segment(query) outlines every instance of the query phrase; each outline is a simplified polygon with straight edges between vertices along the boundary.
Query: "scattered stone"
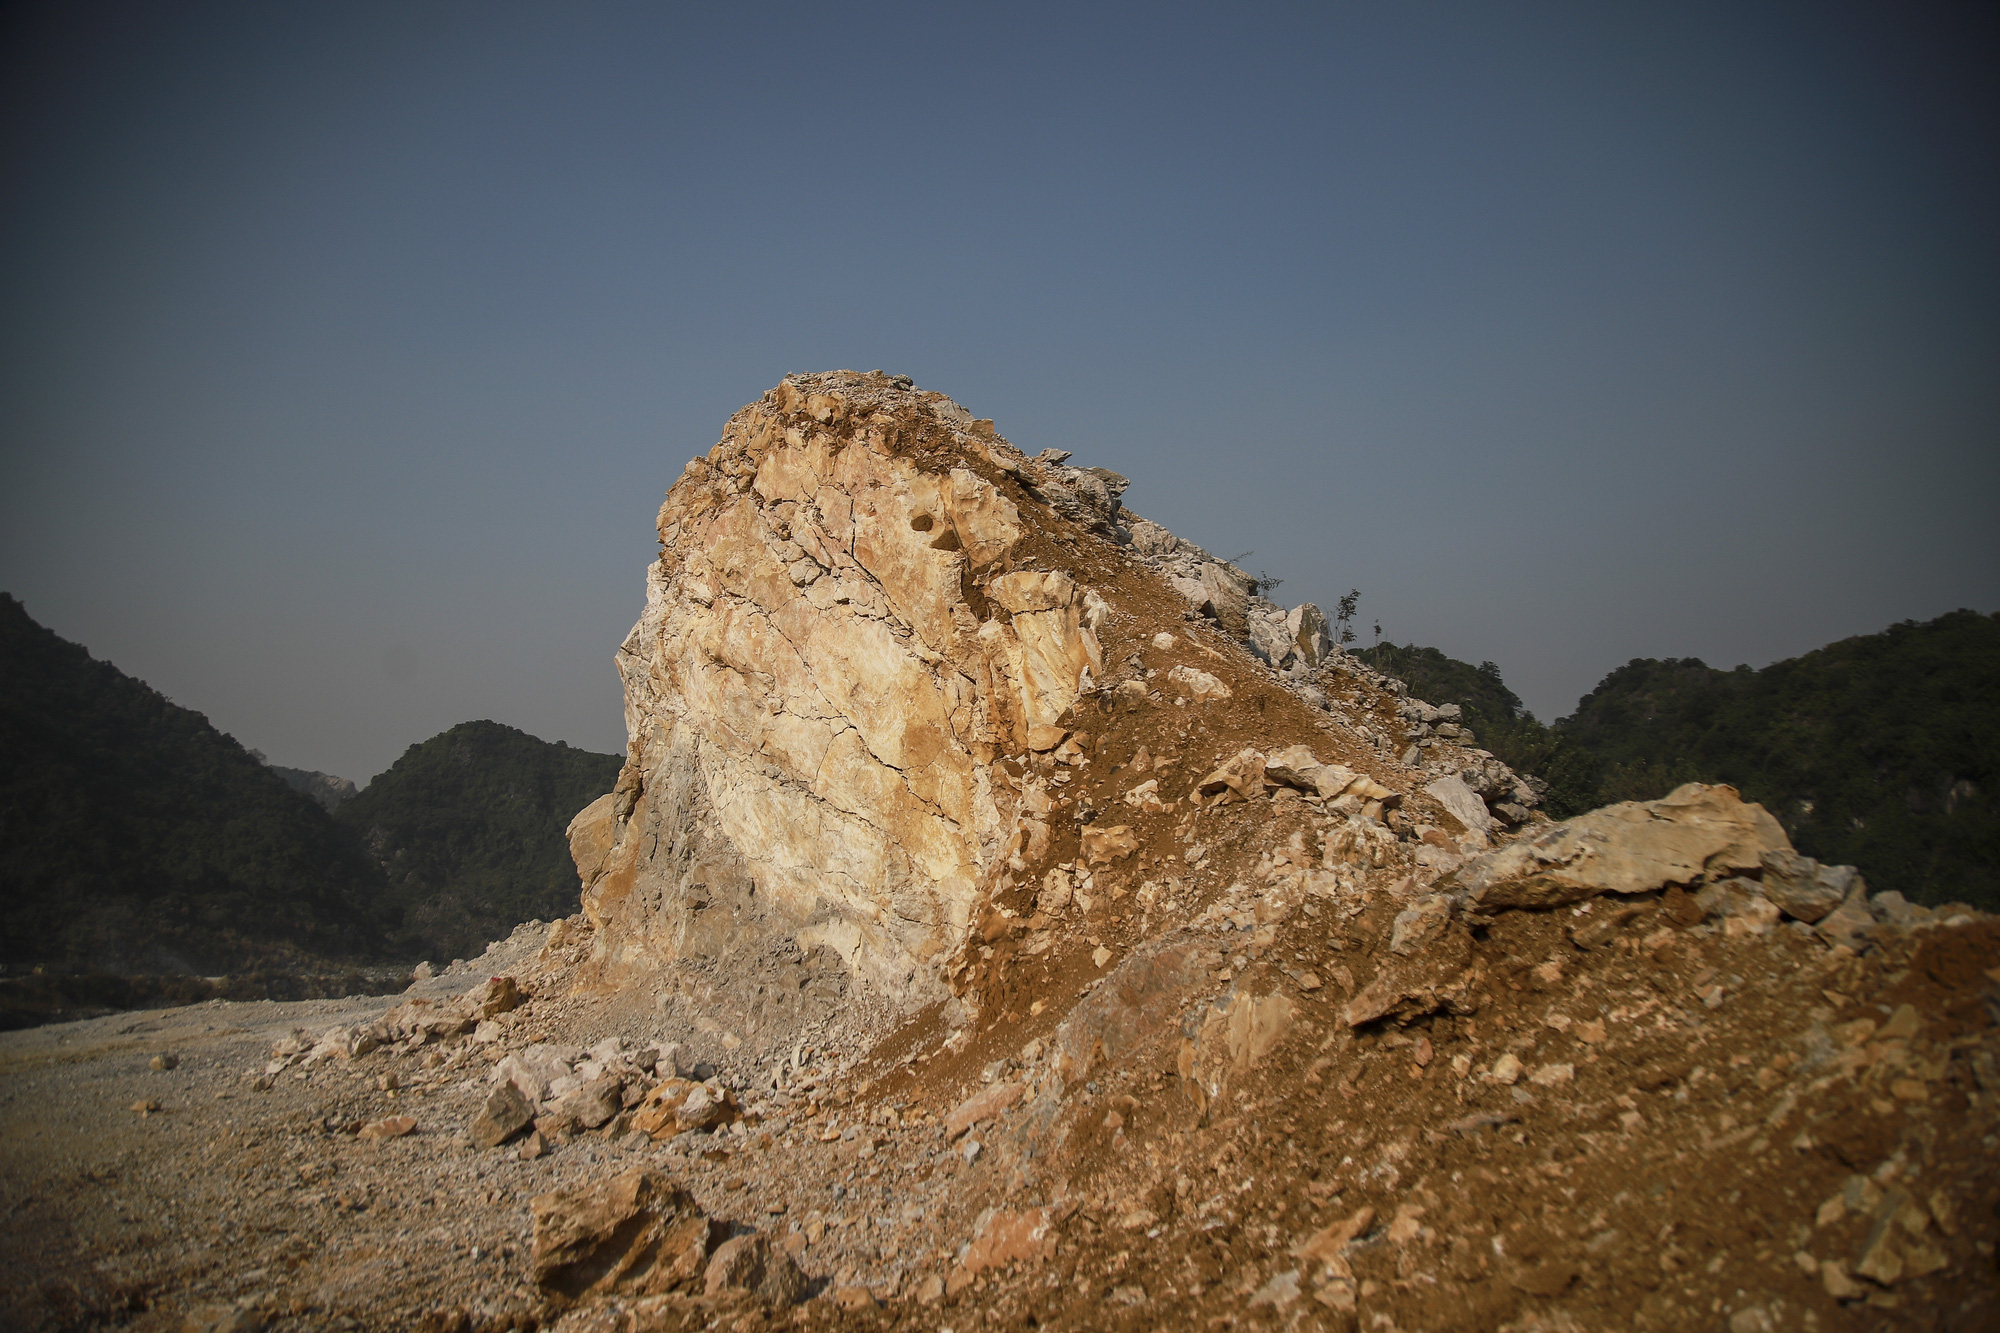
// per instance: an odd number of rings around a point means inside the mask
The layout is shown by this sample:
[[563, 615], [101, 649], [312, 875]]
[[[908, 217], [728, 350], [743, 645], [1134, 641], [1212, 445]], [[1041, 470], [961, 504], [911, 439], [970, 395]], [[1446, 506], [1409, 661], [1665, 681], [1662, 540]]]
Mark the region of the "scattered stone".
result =
[[1037, 1262], [1055, 1254], [1055, 1223], [1049, 1208], [1038, 1207], [1018, 1210], [985, 1209], [976, 1220], [969, 1246], [960, 1262], [961, 1271], [975, 1275], [987, 1269], [1013, 1262]]
[[1854, 1271], [1884, 1286], [1893, 1286], [1904, 1277], [1905, 1270], [1904, 1257], [1897, 1242], [1896, 1227], [1899, 1214], [1911, 1204], [1910, 1196], [1898, 1187], [1883, 1191], [1882, 1199], [1875, 1207], [1869, 1232], [1861, 1247]]
[[156, 1071], [171, 1071], [179, 1066], [179, 1058], [176, 1054], [162, 1053], [153, 1057], [150, 1062], [150, 1067]]
[[1250, 1298], [1248, 1307], [1272, 1306], [1281, 1311], [1289, 1308], [1300, 1297], [1299, 1274], [1295, 1268], [1276, 1274], [1263, 1284]]
[[1328, 1274], [1345, 1278], [1353, 1276], [1344, 1257], [1344, 1251], [1349, 1242], [1366, 1232], [1373, 1222], [1376, 1214], [1373, 1206], [1363, 1206], [1347, 1217], [1336, 1221], [1312, 1234], [1292, 1249], [1294, 1257], [1322, 1265]]
[[611, 1295], [640, 1296], [662, 1294], [702, 1275], [719, 1234], [687, 1193], [657, 1171], [639, 1167], [607, 1181], [538, 1195], [531, 1200], [533, 1235], [530, 1263], [532, 1279], [550, 1297], [569, 1300]]
[[1398, 914], [1393, 922], [1390, 947], [1392, 952], [1399, 955], [1411, 954], [1443, 933], [1452, 920], [1452, 901], [1442, 894], [1430, 894]]
[[502, 1083], [489, 1095], [479, 1113], [472, 1118], [468, 1132], [473, 1142], [480, 1148], [496, 1147], [528, 1128], [533, 1120], [533, 1109], [514, 1082]]
[[1867, 1289], [1850, 1277], [1844, 1265], [1837, 1259], [1830, 1259], [1820, 1262], [1819, 1273], [1823, 1288], [1828, 1296], [1841, 1301], [1862, 1300], [1867, 1294]]
[[804, 1300], [810, 1281], [797, 1266], [790, 1255], [772, 1244], [768, 1236], [761, 1233], [736, 1236], [721, 1244], [708, 1261], [704, 1276], [704, 1294], [711, 1298], [726, 1290], [745, 1291], [770, 1304], [786, 1308]]
[[1025, 1085], [1014, 1080], [989, 1084], [965, 1100], [944, 1118], [947, 1139], [955, 1139], [964, 1134], [980, 1122], [997, 1116], [1018, 1102], [1025, 1091]]
[[376, 1141], [403, 1137], [415, 1131], [418, 1123], [414, 1117], [398, 1114], [364, 1124], [358, 1132], [358, 1139]]
[[1120, 825], [1106, 828], [1087, 826], [1080, 832], [1084, 854], [1091, 864], [1107, 864], [1132, 855], [1138, 848], [1138, 839], [1129, 826]]

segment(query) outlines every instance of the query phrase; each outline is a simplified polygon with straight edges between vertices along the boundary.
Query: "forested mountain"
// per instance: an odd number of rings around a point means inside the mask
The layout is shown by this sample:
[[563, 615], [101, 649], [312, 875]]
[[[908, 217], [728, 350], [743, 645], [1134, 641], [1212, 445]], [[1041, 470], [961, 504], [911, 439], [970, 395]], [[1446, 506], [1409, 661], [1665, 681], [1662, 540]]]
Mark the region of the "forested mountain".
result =
[[27, 963], [69, 970], [215, 973], [296, 966], [380, 955], [387, 942], [376, 912], [384, 881], [360, 844], [323, 810], [205, 719], [36, 623], [17, 599], [0, 593], [0, 892], [0, 957], [12, 972]]
[[1474, 668], [1431, 649], [1384, 644], [1359, 654], [1377, 668], [1405, 680], [1427, 702], [1459, 702], [1481, 743], [1511, 765], [1550, 783], [1549, 812], [1560, 817], [1612, 801], [1656, 798], [1684, 781], [1727, 782], [1774, 812], [1801, 851], [1823, 860], [1858, 865], [1876, 890], [1896, 889], [1921, 902], [1956, 900], [2000, 908], [2000, 818], [1994, 800], [2000, 733], [2000, 617], [1961, 610], [1926, 623], [1904, 622], [1878, 634], [1858, 636], [1761, 669], [1716, 670], [1697, 659], [1634, 660], [1612, 672], [1565, 718], [1545, 727], [1524, 710], [1490, 662]]
[[[544, 741], [491, 721], [468, 722], [413, 747], [358, 795], [342, 780], [276, 769], [190, 711], [34, 622], [18, 600], [0, 593], [0, 959], [11, 974], [35, 965], [57, 973], [182, 974], [325, 972], [337, 965], [470, 956], [526, 919], [563, 917], [576, 909], [579, 886], [563, 834], [570, 817], [614, 784], [621, 759]], [[330, 783], [341, 787], [337, 815], [328, 811]]]
[[402, 954], [443, 959], [472, 956], [488, 941], [503, 937], [522, 920], [567, 916], [577, 908], [579, 884], [563, 832], [572, 816], [614, 786], [621, 758], [550, 743], [490, 720], [464, 723], [407, 750], [395, 764], [339, 807], [334, 819], [369, 849], [386, 875], [388, 887], [380, 912]]

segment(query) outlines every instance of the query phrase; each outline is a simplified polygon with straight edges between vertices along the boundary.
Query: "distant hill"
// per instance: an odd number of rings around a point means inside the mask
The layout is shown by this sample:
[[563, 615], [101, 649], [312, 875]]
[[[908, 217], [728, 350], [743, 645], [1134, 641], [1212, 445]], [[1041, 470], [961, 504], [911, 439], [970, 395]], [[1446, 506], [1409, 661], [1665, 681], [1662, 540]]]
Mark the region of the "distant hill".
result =
[[1728, 782], [1774, 812], [1800, 850], [1823, 860], [1858, 865], [1876, 890], [1897, 889], [1918, 902], [1958, 900], [2000, 910], [2000, 813], [1994, 801], [2000, 753], [2000, 616], [1958, 611], [1929, 622], [1904, 622], [1878, 634], [1857, 636], [1759, 670], [1712, 668], [1697, 659], [1635, 660], [1609, 674], [1567, 717], [1544, 727], [1520, 706], [1490, 663], [1475, 668], [1430, 649], [1382, 644], [1359, 655], [1431, 702], [1460, 702], [1481, 744], [1510, 764], [1550, 782], [1549, 812], [1559, 817], [1614, 800], [1654, 799], [1684, 781]]
[[563, 832], [572, 816], [613, 787], [622, 759], [544, 741], [493, 721], [465, 722], [408, 750], [390, 769], [372, 779], [365, 790], [340, 805], [335, 820], [365, 845], [388, 879], [381, 912], [403, 954], [441, 959], [470, 957], [526, 919], [563, 917], [576, 910], [580, 887]]
[[34, 963], [58, 970], [204, 974], [301, 967], [379, 955], [387, 944], [374, 909], [385, 888], [381, 874], [358, 843], [323, 810], [207, 721], [35, 622], [16, 598], [0, 593], [0, 890], [0, 957], [10, 972]]

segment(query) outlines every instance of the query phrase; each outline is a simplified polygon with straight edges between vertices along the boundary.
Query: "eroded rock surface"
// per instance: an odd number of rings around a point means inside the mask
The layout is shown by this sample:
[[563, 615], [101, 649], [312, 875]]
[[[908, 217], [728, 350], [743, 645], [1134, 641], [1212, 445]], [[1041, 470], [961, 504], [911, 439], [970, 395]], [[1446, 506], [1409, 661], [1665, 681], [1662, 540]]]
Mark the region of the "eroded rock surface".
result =
[[[835, 951], [865, 990], [898, 1010], [942, 997], [937, 961], [954, 947], [1003, 852], [1022, 799], [992, 776], [994, 757], [1052, 750], [1066, 733], [1061, 720], [1103, 667], [1093, 622], [1102, 604], [1066, 570], [1037, 567], [1025, 543], [1039, 519], [1022, 514], [1023, 486], [1041, 470], [940, 394], [916, 392], [884, 376], [796, 376], [735, 416], [709, 457], [690, 463], [659, 513], [662, 555], [649, 574], [646, 611], [618, 655], [633, 742], [618, 790], [579, 815], [570, 832], [596, 934], [593, 969], [616, 985], [684, 960], [773, 947]], [[783, 1022], [741, 999], [726, 1020], [751, 1030]]]

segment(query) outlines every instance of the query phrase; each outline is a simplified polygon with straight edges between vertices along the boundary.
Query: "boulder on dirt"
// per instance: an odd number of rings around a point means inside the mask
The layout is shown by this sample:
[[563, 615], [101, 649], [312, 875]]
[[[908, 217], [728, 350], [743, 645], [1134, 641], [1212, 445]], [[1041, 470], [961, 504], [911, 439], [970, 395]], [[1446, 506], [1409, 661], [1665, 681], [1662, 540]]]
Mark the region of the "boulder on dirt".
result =
[[570, 1075], [572, 1062], [579, 1054], [575, 1049], [537, 1043], [506, 1056], [495, 1065], [493, 1074], [494, 1080], [512, 1083], [529, 1103], [538, 1104], [550, 1096], [551, 1086], [556, 1080]]
[[1743, 802], [1731, 786], [1689, 783], [1657, 801], [1618, 803], [1555, 825], [1532, 840], [1525, 839], [1480, 856], [1454, 871], [1442, 884], [1464, 892], [1475, 911], [1490, 913], [1512, 907], [1549, 909], [1605, 894], [1635, 894], [1761, 872], [1764, 852], [1792, 849], [1782, 827], [1761, 805]]
[[1247, 801], [1261, 795], [1265, 789], [1265, 755], [1258, 750], [1246, 748], [1216, 767], [1199, 781], [1197, 788], [1202, 796], [1233, 795], [1236, 799]]
[[514, 1083], [504, 1083], [489, 1095], [480, 1112], [471, 1119], [468, 1132], [473, 1142], [480, 1148], [496, 1147], [527, 1128], [533, 1121], [533, 1109]]
[[415, 1131], [418, 1123], [414, 1117], [400, 1115], [386, 1117], [363, 1125], [356, 1136], [362, 1140], [385, 1140], [403, 1137]]
[[574, 1133], [581, 1129], [596, 1129], [610, 1121], [622, 1108], [623, 1082], [616, 1075], [606, 1074], [568, 1091], [556, 1099], [549, 1109], [547, 1116], [559, 1132]]
[[1228, 686], [1212, 674], [1187, 665], [1177, 665], [1167, 673], [1167, 681], [1183, 690], [1197, 703], [1230, 699], [1233, 693]]
[[739, 1111], [732, 1095], [724, 1090], [683, 1078], [668, 1078], [653, 1088], [633, 1113], [631, 1125], [657, 1140], [664, 1140], [682, 1132], [713, 1129], [738, 1117]]
[[1866, 941], [1867, 934], [1876, 924], [1874, 915], [1870, 909], [1865, 888], [1857, 877], [1857, 885], [1840, 906], [1817, 922], [1813, 928], [1823, 940], [1830, 945], [1860, 948]]
[[1729, 933], [1768, 934], [1777, 924], [1781, 915], [1778, 906], [1765, 897], [1761, 885], [1747, 878], [1733, 877], [1704, 887], [1694, 895], [1694, 900], [1707, 916], [1722, 919]]
[[1860, 880], [1859, 872], [1850, 866], [1827, 866], [1787, 848], [1768, 851], [1763, 855], [1761, 880], [1764, 894], [1789, 916], [1812, 925], [1825, 918], [1844, 902]]
[[546, 1297], [560, 1301], [613, 1295], [640, 1296], [663, 1294], [701, 1277], [718, 1237], [716, 1224], [701, 1212], [689, 1195], [656, 1170], [640, 1167], [604, 1182], [537, 1195], [530, 1201], [533, 1221], [531, 1276]]
[[1432, 796], [1469, 831], [1484, 835], [1492, 830], [1494, 822], [1480, 796], [1457, 775], [1453, 774], [1433, 781], [1425, 786], [1424, 791]]
[[704, 1294], [710, 1298], [729, 1290], [745, 1291], [772, 1305], [786, 1307], [798, 1304], [810, 1290], [810, 1281], [794, 1262], [791, 1256], [772, 1244], [766, 1235], [758, 1233], [734, 1237], [717, 1248], [707, 1264], [704, 1281]]
[[488, 1020], [519, 1007], [528, 998], [512, 976], [498, 976], [490, 978], [472, 991], [467, 998], [474, 1016], [480, 1020]]
[[986, 1209], [977, 1219], [969, 1245], [960, 1261], [961, 1271], [969, 1276], [994, 1267], [1016, 1262], [1035, 1262], [1054, 1255], [1056, 1246], [1054, 1213], [1048, 1207], [1017, 1210]]
[[1129, 856], [1138, 849], [1138, 839], [1128, 824], [1106, 827], [1091, 825], [1081, 831], [1082, 849], [1090, 865], [1107, 864]]
[[947, 1139], [954, 1139], [965, 1133], [978, 1123], [1002, 1113], [1020, 1099], [1025, 1090], [1024, 1085], [1016, 1081], [1003, 1081], [990, 1084], [967, 1099], [945, 1117]]

